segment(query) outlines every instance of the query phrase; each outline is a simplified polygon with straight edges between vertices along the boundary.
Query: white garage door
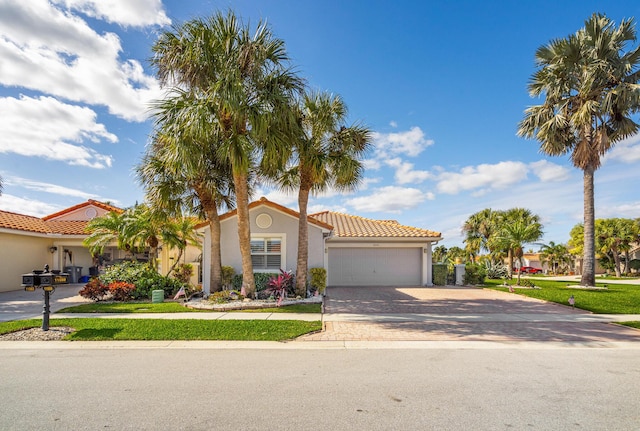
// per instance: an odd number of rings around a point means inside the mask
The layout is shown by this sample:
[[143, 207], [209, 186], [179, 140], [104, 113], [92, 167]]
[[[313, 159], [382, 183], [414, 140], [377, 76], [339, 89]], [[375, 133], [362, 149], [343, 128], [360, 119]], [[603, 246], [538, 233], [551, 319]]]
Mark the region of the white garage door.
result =
[[421, 285], [421, 260], [422, 248], [329, 248], [328, 255], [328, 285], [333, 286], [417, 286]]

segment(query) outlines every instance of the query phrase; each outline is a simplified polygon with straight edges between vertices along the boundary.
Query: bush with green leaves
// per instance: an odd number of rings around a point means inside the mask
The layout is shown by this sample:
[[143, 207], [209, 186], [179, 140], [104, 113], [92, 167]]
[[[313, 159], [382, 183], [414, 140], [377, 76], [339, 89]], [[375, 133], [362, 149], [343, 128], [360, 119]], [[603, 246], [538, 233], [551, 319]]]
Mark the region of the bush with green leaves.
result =
[[[254, 275], [255, 284], [256, 288], [256, 292], [260, 292], [264, 291], [267, 287], [270, 279], [279, 275], [278, 273], [267, 273], [255, 272]], [[232, 278], [232, 288], [235, 290], [241, 290], [242, 286], [242, 274], [235, 274]], [[294, 283], [295, 286], [295, 280]]]
[[[233, 283], [235, 274], [235, 270], [233, 267], [229, 266], [222, 266], [221, 271], [221, 281], [223, 289], [227, 289], [227, 290], [233, 287]], [[240, 282], [241, 284], [241, 279]]]
[[123, 262], [107, 268], [104, 273], [99, 276], [100, 282], [106, 285], [116, 282], [123, 282], [133, 284], [135, 288], [131, 295], [134, 299], [150, 299], [152, 290], [164, 290], [164, 297], [169, 297], [176, 293], [180, 288], [184, 286], [179, 280], [161, 275], [156, 271], [150, 268], [147, 264], [138, 262]]
[[442, 286], [446, 285], [448, 269], [446, 264], [433, 264], [433, 284], [435, 285]]
[[464, 285], [476, 285], [483, 284], [486, 274], [486, 270], [484, 266], [479, 264], [469, 263], [465, 265]]
[[326, 289], [327, 277], [327, 272], [325, 268], [321, 267], [314, 268], [310, 268], [309, 272], [311, 276], [310, 285], [312, 289], [316, 291], [320, 294], [324, 294]]

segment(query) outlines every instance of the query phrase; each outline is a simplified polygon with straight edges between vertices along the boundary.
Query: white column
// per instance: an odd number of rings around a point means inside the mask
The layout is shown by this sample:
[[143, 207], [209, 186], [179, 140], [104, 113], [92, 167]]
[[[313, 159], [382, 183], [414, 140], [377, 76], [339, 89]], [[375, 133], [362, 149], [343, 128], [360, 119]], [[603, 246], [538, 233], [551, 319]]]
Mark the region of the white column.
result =
[[455, 267], [455, 273], [456, 277], [455, 284], [459, 286], [465, 285], [464, 284], [465, 268], [465, 264], [456, 264]]
[[431, 243], [427, 243], [423, 248], [422, 261], [422, 284], [426, 286], [433, 286], [432, 279], [432, 250]]

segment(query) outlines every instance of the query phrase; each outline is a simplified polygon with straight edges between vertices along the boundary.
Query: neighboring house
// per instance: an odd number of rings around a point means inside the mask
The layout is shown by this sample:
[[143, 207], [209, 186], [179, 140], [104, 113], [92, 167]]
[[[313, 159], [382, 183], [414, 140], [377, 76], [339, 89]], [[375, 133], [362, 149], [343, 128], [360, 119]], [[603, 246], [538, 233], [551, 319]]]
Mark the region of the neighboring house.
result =
[[89, 275], [89, 268], [93, 266], [93, 260], [89, 252], [81, 243], [87, 235], [84, 230], [87, 223], [92, 218], [103, 215], [111, 211], [123, 212], [121, 209], [94, 200], [90, 200], [84, 203], [74, 206], [42, 218], [3, 211], [0, 211], [0, 291], [20, 290], [21, 274], [30, 272], [35, 269], [42, 269], [46, 263], [52, 269], [70, 271], [75, 282], [83, 275]]
[[[51, 269], [66, 271], [71, 274], [71, 282], [78, 282], [82, 276], [95, 274], [97, 270], [93, 259], [89, 251], [82, 243], [87, 236], [85, 228], [89, 220], [112, 212], [123, 213], [122, 209], [94, 200], [88, 201], [41, 218], [4, 211], [0, 211], [0, 291], [20, 290], [21, 275], [36, 269], [42, 269], [46, 263]], [[104, 265], [121, 259], [134, 257], [129, 253], [119, 249], [114, 245], [105, 247], [101, 260]], [[189, 246], [183, 258], [185, 262], [194, 264], [194, 276], [191, 283], [198, 283], [199, 267], [198, 259], [201, 251], [197, 248]], [[177, 250], [162, 249], [159, 260], [159, 269], [161, 273], [169, 269], [177, 255]], [[145, 253], [135, 255], [137, 259], [146, 257]]]
[[[375, 220], [327, 211], [307, 216], [309, 245], [308, 268], [319, 267], [327, 268], [328, 286], [432, 286], [432, 265], [431, 261], [432, 245], [442, 239], [440, 233], [402, 225], [393, 220]], [[297, 263], [299, 213], [262, 197], [249, 205], [252, 259], [255, 272], [277, 272], [281, 269], [295, 272]], [[221, 216], [221, 237], [222, 265], [233, 267], [238, 274], [242, 271], [241, 256], [238, 245], [237, 214], [235, 210]], [[211, 237], [208, 225], [202, 224], [198, 227], [205, 233], [203, 252], [203, 290], [209, 294], [210, 252]]]

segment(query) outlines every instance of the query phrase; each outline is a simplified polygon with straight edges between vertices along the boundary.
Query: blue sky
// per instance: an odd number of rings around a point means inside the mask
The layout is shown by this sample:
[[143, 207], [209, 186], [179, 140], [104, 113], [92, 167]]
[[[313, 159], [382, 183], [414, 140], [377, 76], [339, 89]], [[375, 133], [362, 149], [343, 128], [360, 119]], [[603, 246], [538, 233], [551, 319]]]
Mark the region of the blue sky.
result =
[[[462, 245], [460, 226], [470, 214], [489, 207], [496, 209], [526, 207], [542, 217], [545, 228], [545, 241], [566, 242], [571, 227], [582, 220], [582, 175], [565, 157], [549, 158], [538, 153], [538, 143], [518, 138], [514, 132], [526, 106], [540, 102], [530, 98], [525, 87], [534, 69], [534, 52], [540, 45], [575, 32], [594, 11], [605, 13], [617, 22], [623, 18], [640, 17], [640, 4], [637, 0], [603, 1], [395, 1], [281, 1], [37, 0], [0, 0], [0, 173], [5, 183], [0, 209], [41, 216], [90, 199], [104, 200], [125, 208], [145, 198], [131, 171], [144, 151], [152, 125], [147, 119], [149, 102], [162, 95], [148, 62], [151, 47], [162, 27], [230, 8], [253, 25], [264, 18], [277, 36], [285, 40], [292, 62], [311, 88], [339, 93], [349, 106], [350, 122], [361, 122], [374, 130], [374, 147], [367, 158], [364, 182], [357, 192], [348, 194], [329, 193], [312, 199], [310, 211], [329, 209], [376, 219], [396, 219], [401, 223], [442, 232], [447, 246]], [[640, 199], [634, 191], [640, 180], [640, 136], [618, 143], [596, 175], [596, 217], [640, 217]], [[295, 209], [297, 198], [264, 188], [256, 193]]]

